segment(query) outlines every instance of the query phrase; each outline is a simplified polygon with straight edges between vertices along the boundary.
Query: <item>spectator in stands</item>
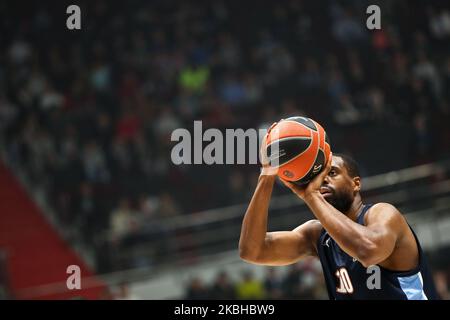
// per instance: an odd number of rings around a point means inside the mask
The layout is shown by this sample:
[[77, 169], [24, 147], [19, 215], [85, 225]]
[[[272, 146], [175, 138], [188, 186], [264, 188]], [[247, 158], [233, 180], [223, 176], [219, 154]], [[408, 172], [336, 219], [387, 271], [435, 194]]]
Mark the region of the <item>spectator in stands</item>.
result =
[[236, 294], [238, 299], [263, 299], [267, 296], [264, 289], [264, 285], [262, 281], [254, 277], [252, 271], [247, 270], [242, 273], [242, 278], [236, 285]]
[[450, 14], [449, 10], [443, 10], [439, 12], [430, 7], [428, 11], [429, 19], [429, 27], [432, 34], [436, 39], [440, 40], [444, 40], [450, 38]]
[[434, 280], [436, 287], [436, 289], [442, 300], [450, 300], [450, 293], [448, 279], [448, 275], [443, 271], [437, 271], [435, 272], [434, 273]]
[[208, 299], [209, 295], [208, 296], [208, 291], [203, 282], [199, 277], [194, 277], [189, 281], [186, 292], [184, 298], [184, 299], [191, 300], [197, 300]]
[[333, 24], [332, 26], [333, 34], [338, 41], [344, 44], [348, 45], [356, 43], [364, 39], [364, 33], [363, 24], [359, 21], [350, 8], [346, 8], [342, 7], [336, 3], [329, 6], [333, 19]]
[[85, 243], [92, 243], [94, 236], [97, 232], [101, 230], [101, 226], [99, 222], [101, 222], [101, 218], [99, 216], [99, 209], [97, 199], [95, 195], [91, 184], [87, 182], [83, 182], [80, 186], [80, 190], [78, 198], [75, 203], [78, 205], [77, 212], [77, 225], [79, 225], [79, 228], [83, 235]]
[[282, 281], [282, 289], [284, 293], [286, 296], [291, 298], [292, 299], [296, 299], [300, 297], [302, 281], [301, 270], [301, 265], [299, 264], [295, 264], [290, 266], [289, 265], [289, 269]]
[[112, 292], [110, 287], [109, 286], [105, 286], [100, 295], [99, 300], [114, 300], [114, 296]]
[[100, 183], [109, 181], [110, 177], [110, 173], [107, 165], [105, 155], [103, 151], [98, 144], [94, 141], [90, 141], [84, 145], [83, 150], [82, 160], [84, 169], [84, 173], [88, 181], [94, 183]]
[[233, 204], [238, 204], [242, 203], [246, 201], [249, 194], [248, 189], [245, 183], [245, 177], [243, 173], [239, 170], [233, 170], [229, 178], [230, 190], [228, 203]]
[[316, 291], [317, 285], [316, 280], [317, 282], [317, 273], [321, 272], [314, 266], [315, 260], [308, 259], [303, 261], [300, 265], [301, 273], [301, 278], [299, 290], [298, 294], [300, 299], [314, 299]]
[[220, 271], [217, 275], [209, 290], [210, 294], [209, 293], [209, 298], [214, 299], [235, 299], [236, 297], [235, 290], [234, 286], [229, 277], [228, 273], [225, 271]]
[[180, 214], [181, 210], [172, 196], [169, 192], [164, 192], [160, 195], [159, 200], [159, 206], [157, 212], [158, 217], [161, 218], [168, 218], [176, 216]]
[[414, 135], [413, 152], [413, 158], [415, 164], [421, 164], [425, 163], [430, 160], [430, 156], [432, 143], [432, 138], [429, 126], [429, 119], [424, 112], [421, 112], [416, 114], [413, 120]]
[[267, 295], [266, 296], [267, 299], [283, 299], [282, 283], [281, 279], [279, 277], [275, 268], [267, 268], [267, 270], [264, 281], [264, 288]]
[[114, 297], [114, 300], [141, 300], [139, 296], [134, 293], [131, 292], [127, 283], [120, 283], [118, 287], [117, 292]]
[[134, 210], [132, 210], [130, 200], [130, 199], [125, 197], [120, 200], [117, 208], [112, 212], [110, 221], [111, 231], [111, 238], [114, 243], [119, 243], [136, 228], [136, 216]]
[[141, 129], [141, 122], [137, 114], [128, 108], [123, 111], [123, 113], [118, 121], [116, 131], [117, 138], [122, 141], [132, 140], [136, 138], [139, 133]]
[[435, 65], [432, 63], [424, 52], [419, 52], [416, 64], [412, 68], [412, 72], [413, 76], [424, 81], [430, 88], [434, 98], [436, 102], [440, 99], [442, 92], [442, 84], [440, 75], [437, 70]]
[[315, 286], [313, 290], [312, 295], [313, 299], [318, 300], [328, 300], [329, 298], [326, 288], [325, 280], [322, 272], [320, 271], [315, 273]]
[[299, 77], [300, 83], [306, 90], [310, 90], [319, 89], [321, 86], [323, 81], [319, 66], [316, 60], [310, 57], [308, 57], [304, 62], [303, 70], [299, 73]]
[[160, 204], [159, 198], [154, 196], [150, 196], [146, 194], [141, 194], [139, 197], [138, 204], [141, 215], [143, 221], [150, 221], [155, 220], [158, 218], [156, 214], [157, 211]]
[[198, 94], [205, 92], [206, 84], [210, 75], [210, 69], [205, 65], [200, 65], [196, 63], [191, 63], [183, 68], [180, 73], [179, 78], [179, 83], [181, 87], [189, 92], [194, 93], [200, 93]]

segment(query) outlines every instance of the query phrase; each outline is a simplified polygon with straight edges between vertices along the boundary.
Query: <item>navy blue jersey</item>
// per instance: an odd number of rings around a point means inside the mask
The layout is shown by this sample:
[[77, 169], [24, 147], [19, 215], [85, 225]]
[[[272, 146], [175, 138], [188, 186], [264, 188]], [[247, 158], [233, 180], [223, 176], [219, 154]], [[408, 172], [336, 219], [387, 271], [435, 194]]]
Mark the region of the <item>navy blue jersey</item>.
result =
[[[373, 278], [368, 279], [378, 271], [372, 268], [368, 269], [355, 259], [343, 251], [324, 229], [319, 236], [317, 249], [322, 266], [327, 289], [330, 299], [335, 300], [359, 300], [380, 299], [411, 300], [424, 300], [439, 299], [432, 277], [431, 273], [428, 268], [426, 260], [417, 237], [412, 229], [418, 247], [419, 257], [419, 262], [417, 267], [412, 270], [404, 272], [391, 271], [379, 266], [380, 281], [378, 290], [374, 284]], [[364, 217], [368, 209], [373, 205], [364, 205], [362, 212], [357, 219], [357, 223], [364, 225]]]

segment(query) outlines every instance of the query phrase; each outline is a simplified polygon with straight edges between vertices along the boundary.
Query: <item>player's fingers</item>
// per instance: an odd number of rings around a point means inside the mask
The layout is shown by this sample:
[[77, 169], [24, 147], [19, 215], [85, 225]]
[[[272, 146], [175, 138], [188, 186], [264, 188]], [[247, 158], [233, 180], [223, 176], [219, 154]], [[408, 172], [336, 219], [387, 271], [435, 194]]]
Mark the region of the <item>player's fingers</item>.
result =
[[332, 158], [332, 154], [330, 151], [330, 155], [326, 164], [324, 170], [322, 170], [321, 175], [325, 175], [328, 174], [331, 169]]
[[268, 133], [266, 133], [262, 140], [260, 150], [260, 160], [262, 165], [264, 166], [268, 164], [269, 163], [267, 155], [266, 146], [267, 141]]
[[330, 156], [325, 166], [320, 172], [320, 173], [315, 176], [311, 181], [309, 184], [313, 188], [320, 188], [320, 187], [322, 184], [324, 179], [331, 169], [331, 153]]
[[261, 170], [261, 175], [267, 175], [271, 176], [276, 175], [278, 174], [278, 170], [280, 170], [276, 167], [272, 167], [269, 165], [263, 165], [263, 166]]
[[269, 164], [269, 161], [267, 153], [267, 143], [269, 135], [271, 131], [276, 125], [279, 122], [274, 122], [269, 128], [267, 132], [264, 136], [261, 143], [260, 152], [261, 163], [265, 166]]
[[333, 153], [331, 151], [330, 154], [327, 164], [327, 168], [330, 169], [331, 167]]
[[323, 178], [328, 174], [331, 169], [332, 158], [332, 154], [331, 152], [328, 160], [326, 164], [324, 169], [322, 170], [318, 176], [318, 177]]

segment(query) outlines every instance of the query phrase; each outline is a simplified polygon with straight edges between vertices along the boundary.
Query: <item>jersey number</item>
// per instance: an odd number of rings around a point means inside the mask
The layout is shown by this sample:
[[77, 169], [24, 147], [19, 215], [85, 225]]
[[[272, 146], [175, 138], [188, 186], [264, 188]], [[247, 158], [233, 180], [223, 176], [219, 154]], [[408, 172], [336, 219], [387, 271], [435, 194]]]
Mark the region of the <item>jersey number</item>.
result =
[[354, 291], [347, 269], [343, 267], [336, 271], [336, 275], [338, 279], [339, 285], [336, 289], [337, 292], [343, 294], [350, 294]]

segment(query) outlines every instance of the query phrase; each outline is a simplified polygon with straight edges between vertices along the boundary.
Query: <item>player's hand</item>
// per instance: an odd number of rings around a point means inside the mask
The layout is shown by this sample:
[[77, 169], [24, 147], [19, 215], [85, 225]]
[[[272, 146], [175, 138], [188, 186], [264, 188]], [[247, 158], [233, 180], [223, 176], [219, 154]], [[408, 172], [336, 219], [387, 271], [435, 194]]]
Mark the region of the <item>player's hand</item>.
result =
[[264, 137], [261, 144], [260, 151], [260, 162], [261, 160], [262, 167], [260, 175], [267, 175], [272, 176], [277, 175], [279, 168], [270, 166], [270, 160], [268, 159], [266, 150], [267, 144], [267, 139], [269, 134], [271, 130], [277, 123], [278, 122], [274, 122], [269, 128], [268, 131]]
[[320, 189], [323, 184], [325, 178], [328, 174], [331, 169], [332, 153], [330, 153], [330, 156], [325, 168], [305, 186], [299, 186], [293, 183], [280, 178], [281, 181], [289, 188], [299, 197], [303, 200], [306, 201], [310, 195], [320, 195]]

